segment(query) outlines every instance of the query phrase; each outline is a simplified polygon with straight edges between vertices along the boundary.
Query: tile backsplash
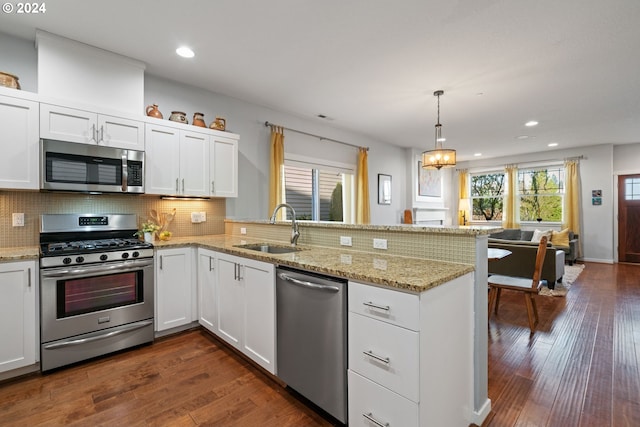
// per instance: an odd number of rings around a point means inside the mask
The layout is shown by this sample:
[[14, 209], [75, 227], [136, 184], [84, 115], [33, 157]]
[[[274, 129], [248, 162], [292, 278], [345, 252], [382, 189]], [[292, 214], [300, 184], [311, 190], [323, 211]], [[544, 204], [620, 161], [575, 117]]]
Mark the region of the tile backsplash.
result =
[[[37, 245], [39, 240], [40, 214], [75, 213], [130, 213], [137, 214], [139, 223], [148, 219], [150, 210], [154, 209], [159, 213], [170, 213], [175, 207], [176, 211], [175, 218], [168, 228], [175, 237], [197, 235], [224, 234], [225, 230], [224, 220], [226, 213], [226, 199], [192, 200], [162, 200], [159, 196], [135, 195], [114, 195], [108, 194], [92, 195], [77, 193], [38, 192], [24, 191], [0, 191], [0, 247], [17, 247]], [[25, 213], [25, 227], [12, 227], [12, 213]], [[191, 224], [191, 212], [206, 212], [206, 222]]]

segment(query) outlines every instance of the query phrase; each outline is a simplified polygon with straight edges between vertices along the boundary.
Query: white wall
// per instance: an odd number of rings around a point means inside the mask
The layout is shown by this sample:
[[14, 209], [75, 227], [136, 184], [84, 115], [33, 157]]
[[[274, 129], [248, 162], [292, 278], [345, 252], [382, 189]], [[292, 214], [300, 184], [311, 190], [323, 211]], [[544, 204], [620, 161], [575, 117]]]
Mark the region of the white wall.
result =
[[0, 70], [14, 75], [18, 76], [22, 90], [32, 92], [37, 92], [37, 54], [34, 42], [16, 38], [0, 33]]

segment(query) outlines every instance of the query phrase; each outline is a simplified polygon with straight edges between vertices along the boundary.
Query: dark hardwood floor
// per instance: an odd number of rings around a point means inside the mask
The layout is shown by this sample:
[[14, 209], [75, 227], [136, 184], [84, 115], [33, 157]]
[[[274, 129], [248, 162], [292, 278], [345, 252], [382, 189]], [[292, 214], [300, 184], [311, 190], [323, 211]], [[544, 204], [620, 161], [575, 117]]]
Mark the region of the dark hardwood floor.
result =
[[640, 265], [587, 263], [585, 268], [565, 298], [536, 296], [541, 320], [535, 334], [530, 334], [524, 302], [520, 294], [503, 291], [498, 315], [489, 317], [489, 396], [492, 401], [492, 412], [484, 425], [492, 427], [511, 426], [598, 426], [640, 426]]
[[[562, 426], [640, 426], [640, 265], [613, 265], [589, 263], [565, 298], [537, 296], [541, 321], [535, 334], [530, 334], [522, 296], [503, 291], [499, 315], [490, 317], [489, 326], [489, 393], [493, 409], [483, 426]], [[160, 425], [183, 426], [329, 426], [334, 425], [297, 399], [293, 394], [205, 332], [197, 330], [159, 340], [152, 345], [106, 357], [44, 375], [33, 375], [0, 384], [0, 426], [151, 426]]]
[[330, 426], [335, 425], [316, 413], [267, 375], [203, 331], [195, 330], [159, 340], [153, 344], [91, 361], [43, 375], [33, 375], [0, 385], [0, 426], [197, 426]]

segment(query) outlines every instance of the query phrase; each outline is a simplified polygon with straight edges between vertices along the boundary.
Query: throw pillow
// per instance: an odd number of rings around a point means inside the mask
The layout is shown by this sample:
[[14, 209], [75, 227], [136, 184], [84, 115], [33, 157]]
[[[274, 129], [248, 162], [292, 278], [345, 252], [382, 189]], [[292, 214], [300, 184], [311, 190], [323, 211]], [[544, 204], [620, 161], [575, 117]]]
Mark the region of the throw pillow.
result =
[[551, 237], [552, 230], [540, 230], [536, 229], [533, 234], [532, 239], [531, 237], [531, 242], [539, 243], [542, 237], [546, 236], [549, 241]]
[[569, 228], [566, 228], [560, 231], [553, 231], [551, 237], [551, 242], [552, 242], [554, 246], [558, 246], [569, 247], [569, 232], [570, 232]]

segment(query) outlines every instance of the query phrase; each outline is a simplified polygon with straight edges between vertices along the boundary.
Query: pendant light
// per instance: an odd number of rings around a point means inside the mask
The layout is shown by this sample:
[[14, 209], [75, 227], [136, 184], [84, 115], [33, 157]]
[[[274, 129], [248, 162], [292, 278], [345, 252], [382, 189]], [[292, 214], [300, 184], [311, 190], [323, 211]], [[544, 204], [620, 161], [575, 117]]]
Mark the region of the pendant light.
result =
[[435, 126], [435, 149], [422, 152], [422, 167], [426, 169], [431, 168], [440, 169], [444, 167], [452, 167], [456, 165], [456, 151], [451, 149], [442, 149], [442, 142], [446, 141], [442, 136], [442, 126], [440, 123], [440, 104], [439, 97], [445, 93], [441, 90], [436, 90], [433, 95], [437, 97], [437, 122]]

